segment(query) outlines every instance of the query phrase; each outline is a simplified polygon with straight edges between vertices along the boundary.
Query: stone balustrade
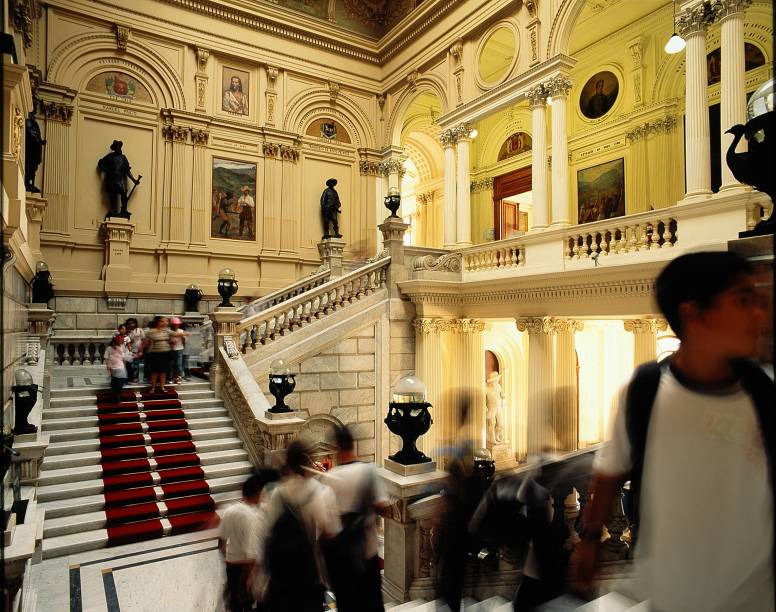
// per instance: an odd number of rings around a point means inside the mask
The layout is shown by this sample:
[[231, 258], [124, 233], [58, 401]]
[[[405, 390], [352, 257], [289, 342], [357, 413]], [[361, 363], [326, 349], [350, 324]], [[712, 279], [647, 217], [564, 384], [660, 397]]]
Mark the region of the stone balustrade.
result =
[[648, 214], [630, 215], [581, 225], [568, 232], [564, 241], [566, 259], [585, 259], [611, 255], [672, 247], [678, 241], [678, 222], [671, 214], [670, 208]]
[[109, 332], [95, 332], [88, 335], [55, 334], [50, 341], [50, 348], [51, 362], [58, 366], [77, 366], [102, 365], [105, 361], [105, 353], [113, 334]]
[[302, 278], [290, 285], [284, 287], [255, 300], [238, 308], [245, 316], [250, 316], [265, 310], [311, 290], [329, 281], [331, 276], [331, 269], [325, 268]]
[[520, 238], [497, 241], [489, 244], [470, 247], [460, 251], [464, 272], [474, 272], [490, 270], [510, 269], [516, 270], [525, 266], [525, 248]]
[[387, 273], [391, 261], [390, 257], [384, 257], [337, 278], [331, 279], [324, 283], [316, 286], [301, 294], [287, 299], [267, 309], [242, 319], [236, 326], [235, 333], [243, 354], [256, 349], [258, 345], [267, 345], [316, 319], [320, 319], [387, 286]]

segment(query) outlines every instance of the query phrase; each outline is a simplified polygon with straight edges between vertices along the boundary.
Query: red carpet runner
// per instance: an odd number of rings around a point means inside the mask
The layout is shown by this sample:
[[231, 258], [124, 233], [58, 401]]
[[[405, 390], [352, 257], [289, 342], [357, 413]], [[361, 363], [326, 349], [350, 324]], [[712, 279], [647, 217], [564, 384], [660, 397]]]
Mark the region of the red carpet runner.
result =
[[108, 545], [116, 545], [211, 527], [218, 521], [213, 500], [176, 391], [154, 394], [123, 391], [119, 404], [109, 392], [97, 392], [97, 405], [101, 460], [108, 538]]

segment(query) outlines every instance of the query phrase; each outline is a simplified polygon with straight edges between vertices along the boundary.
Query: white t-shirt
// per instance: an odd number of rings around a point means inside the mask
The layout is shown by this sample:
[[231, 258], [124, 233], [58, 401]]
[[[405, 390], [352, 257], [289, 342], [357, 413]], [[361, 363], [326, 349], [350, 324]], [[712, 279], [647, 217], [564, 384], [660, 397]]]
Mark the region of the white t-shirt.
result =
[[[773, 511], [767, 461], [754, 407], [750, 397], [738, 387], [722, 393], [701, 392], [684, 386], [671, 371], [664, 371], [653, 406], [645, 451], [640, 504], [640, 531], [635, 556], [639, 599], [649, 599], [652, 610], [663, 612], [757, 612], [774, 610], [774, 588], [772, 567]], [[625, 418], [626, 389], [618, 395], [618, 408], [612, 425], [611, 438], [598, 453], [593, 468], [599, 473], [612, 476], [626, 474], [632, 467]]]
[[[326, 474], [325, 481], [333, 490], [335, 494], [340, 515], [357, 511], [363, 506], [363, 499], [367, 485], [371, 480], [371, 505], [389, 503], [382, 480], [378, 477], [375, 464], [360, 462], [354, 462], [337, 466], [332, 469]], [[371, 507], [366, 521], [365, 536], [365, 558], [370, 559], [378, 554], [378, 543], [376, 523], [376, 517]]]
[[258, 507], [241, 501], [233, 504], [226, 509], [221, 519], [219, 538], [226, 541], [226, 549], [225, 560], [229, 563], [236, 563], [253, 562], [257, 560], [262, 517]]

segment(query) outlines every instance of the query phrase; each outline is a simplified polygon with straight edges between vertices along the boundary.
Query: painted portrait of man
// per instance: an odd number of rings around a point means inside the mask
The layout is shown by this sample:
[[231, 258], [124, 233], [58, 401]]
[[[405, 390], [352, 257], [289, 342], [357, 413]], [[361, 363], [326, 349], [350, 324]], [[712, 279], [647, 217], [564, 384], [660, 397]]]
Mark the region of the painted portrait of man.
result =
[[613, 106], [618, 96], [619, 90], [619, 83], [616, 76], [612, 72], [606, 71], [602, 71], [592, 76], [587, 82], [581, 91], [580, 100], [580, 109], [583, 115], [589, 119], [597, 119], [606, 115]]
[[231, 113], [243, 115], [249, 115], [249, 103], [248, 90], [249, 76], [247, 72], [230, 69], [225, 67], [222, 80], [224, 87], [222, 97], [222, 110]]

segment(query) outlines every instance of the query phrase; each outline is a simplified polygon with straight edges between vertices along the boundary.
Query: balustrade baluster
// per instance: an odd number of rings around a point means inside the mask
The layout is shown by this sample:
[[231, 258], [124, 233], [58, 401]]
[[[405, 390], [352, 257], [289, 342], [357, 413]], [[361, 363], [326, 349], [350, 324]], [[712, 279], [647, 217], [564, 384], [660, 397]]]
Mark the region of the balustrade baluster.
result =
[[247, 330], [244, 330], [239, 333], [239, 342], [242, 354], [246, 354], [248, 345], [249, 341], [249, 338]]
[[251, 341], [250, 345], [252, 350], [256, 348], [258, 333], [258, 326], [255, 324], [251, 326], [250, 333], [250, 337]]
[[673, 246], [672, 238], [675, 238], [675, 230], [672, 237], [671, 223], [676, 221], [670, 218], [663, 221], [664, 225], [664, 230], [662, 235], [663, 241], [662, 248], [669, 248]]
[[602, 544], [601, 556], [602, 560], [609, 561], [627, 559], [629, 552], [629, 546], [622, 538], [623, 534], [628, 527], [628, 520], [624, 513], [622, 500], [623, 494], [621, 490], [615, 497], [612, 509], [612, 514], [606, 524], [606, 528], [610, 536]]
[[596, 232], [592, 234], [590, 247], [591, 253], [590, 252], [591, 257], [595, 257], [599, 251], [599, 245], [600, 233]]
[[581, 236], [576, 236], [574, 237], [573, 246], [573, 259], [580, 259], [580, 253], [579, 255], [580, 247], [579, 242], [581, 238]]
[[606, 230], [601, 233], [600, 251], [600, 255], [604, 256], [608, 255], [609, 251], [609, 246], [612, 234], [609, 230]]
[[588, 232], [585, 235], [583, 242], [582, 249], [582, 253], [583, 259], [589, 259], [591, 254], [591, 249], [590, 245], [592, 240], [592, 234]]
[[519, 266], [521, 266], [525, 265], [525, 248], [521, 247], [517, 249], [517, 262]]
[[573, 487], [571, 492], [564, 500], [564, 521], [568, 530], [568, 536], [564, 544], [565, 550], [572, 550], [581, 540], [576, 528], [576, 526], [580, 513], [579, 492]]

